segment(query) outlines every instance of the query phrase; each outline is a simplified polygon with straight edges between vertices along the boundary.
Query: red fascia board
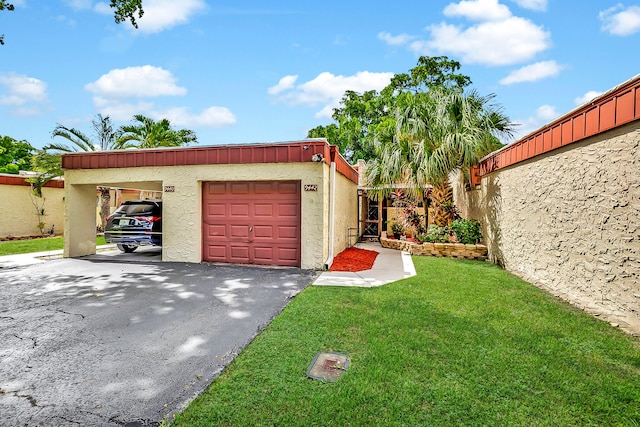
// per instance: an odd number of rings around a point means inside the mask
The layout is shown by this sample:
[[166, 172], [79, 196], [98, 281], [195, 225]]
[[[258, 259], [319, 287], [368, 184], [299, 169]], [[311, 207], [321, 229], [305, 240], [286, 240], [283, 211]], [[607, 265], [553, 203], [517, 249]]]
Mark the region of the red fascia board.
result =
[[[0, 185], [9, 185], [28, 186], [32, 185], [27, 181], [27, 178], [22, 176], [0, 175]], [[46, 183], [43, 187], [54, 188], [64, 188], [64, 180], [53, 180]]]
[[[621, 126], [640, 119], [640, 74], [596, 98], [592, 101], [570, 112], [515, 142], [506, 146], [482, 159], [480, 163], [480, 174], [484, 175], [554, 150], [564, 146]], [[535, 146], [534, 150], [524, 150], [520, 147], [527, 141]]]
[[[237, 145], [168, 148], [163, 149], [124, 150], [106, 152], [78, 153], [63, 154], [62, 159], [62, 169], [88, 169], [171, 166], [200, 165], [231, 164], [284, 163], [311, 162], [314, 155], [318, 154], [322, 155], [323, 161], [328, 164], [332, 158], [336, 159], [337, 169], [345, 176], [357, 184], [357, 172], [344, 159], [337, 151], [337, 146], [330, 146], [325, 139], [310, 139], [300, 141], [284, 143]], [[335, 151], [338, 155], [332, 155], [332, 147], [336, 147]]]

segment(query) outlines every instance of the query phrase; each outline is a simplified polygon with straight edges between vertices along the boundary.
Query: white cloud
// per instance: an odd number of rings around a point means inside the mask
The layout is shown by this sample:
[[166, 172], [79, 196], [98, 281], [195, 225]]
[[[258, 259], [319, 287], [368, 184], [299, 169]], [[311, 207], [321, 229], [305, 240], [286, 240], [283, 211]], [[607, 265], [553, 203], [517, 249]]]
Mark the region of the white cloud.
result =
[[165, 118], [169, 119], [172, 125], [183, 127], [205, 127], [218, 128], [232, 125], [237, 122], [235, 115], [226, 107], [211, 106], [198, 113], [191, 113], [187, 107], [171, 107], [165, 108], [157, 107], [154, 103], [146, 101], [139, 101], [135, 103], [125, 101], [118, 99], [111, 99], [95, 96], [93, 100], [97, 110], [104, 115], [108, 115], [115, 121], [129, 121], [134, 115], [139, 114], [158, 120]]
[[217, 128], [235, 124], [237, 120], [234, 114], [227, 107], [221, 107], [213, 106], [208, 108], [197, 114], [193, 114], [189, 112], [187, 108], [183, 107], [173, 108], [167, 110], [158, 116], [166, 117], [170, 119], [171, 123], [179, 126], [192, 127], [212, 127]]
[[640, 31], [640, 6], [630, 6], [626, 8], [621, 4], [615, 6], [599, 13], [600, 20], [604, 23], [601, 28], [604, 31], [614, 35], [623, 36], [627, 36]]
[[172, 0], [145, 0], [143, 5], [144, 13], [142, 18], [136, 20], [139, 25], [139, 31], [146, 33], [157, 33], [175, 26], [187, 23], [192, 16], [205, 8], [206, 4], [204, 0], [182, 0], [178, 1]]
[[187, 90], [176, 85], [177, 80], [170, 72], [159, 67], [144, 65], [146, 66], [129, 67], [122, 69], [115, 69], [103, 75], [96, 81], [85, 86], [85, 89], [98, 95], [112, 98], [141, 97], [153, 97], [171, 95], [182, 95], [186, 94]]
[[560, 116], [555, 107], [550, 105], [542, 105], [536, 109], [534, 115], [523, 120], [515, 120], [514, 122], [519, 124], [514, 135], [514, 141], [515, 141], [537, 130], [542, 126], [552, 121]]
[[521, 7], [524, 8], [537, 11], [546, 11], [547, 4], [547, 0], [512, 0], [516, 3]]
[[[507, 6], [500, 4], [498, 0], [464, 0], [447, 5], [442, 12], [448, 17], [461, 17], [480, 22], [473, 25], [454, 25], [447, 22], [443, 22], [425, 27], [431, 36], [427, 39], [405, 34], [394, 36], [389, 33], [379, 33], [377, 38], [391, 45], [405, 45], [418, 55], [449, 55], [460, 58], [465, 63], [493, 66], [511, 65], [531, 60], [538, 54], [551, 46], [551, 34], [540, 26], [525, 18], [513, 16]], [[527, 1], [529, 7], [546, 5], [546, 2]]]
[[89, 9], [92, 7], [92, 0], [65, 0], [64, 2], [68, 5], [74, 9], [78, 10]]
[[529, 60], [550, 46], [550, 34], [528, 20], [520, 17], [511, 17], [505, 20], [487, 22], [464, 29], [460, 27], [444, 23], [428, 27], [432, 37], [429, 41], [410, 46], [417, 54], [428, 55], [434, 52], [459, 56], [466, 62], [494, 66], [509, 65]]
[[378, 73], [363, 71], [351, 76], [334, 75], [328, 72], [323, 72], [311, 80], [291, 87], [285, 91], [279, 93], [278, 101], [285, 102], [291, 105], [306, 105], [312, 107], [322, 105], [322, 109], [316, 113], [316, 117], [321, 118], [331, 118], [332, 110], [339, 105], [339, 101], [347, 90], [362, 92], [370, 90], [380, 90], [388, 85], [394, 73]]
[[12, 108], [12, 114], [25, 116], [35, 115], [39, 113], [39, 105], [48, 102], [47, 89], [47, 84], [41, 80], [20, 74], [10, 73], [0, 73], [0, 106], [7, 106]]
[[[114, 121], [124, 121], [129, 120], [136, 114], [142, 114], [157, 120], [167, 118], [175, 125], [192, 127], [221, 127], [236, 124], [236, 118], [228, 108], [217, 106], [210, 106], [199, 112], [193, 113], [186, 107], [159, 107], [148, 99], [164, 96], [181, 96], [186, 95], [187, 89], [176, 84], [177, 78], [170, 72], [161, 68], [148, 65], [146, 66], [112, 70], [94, 82], [85, 85], [85, 89], [94, 93], [93, 102], [99, 112], [105, 115], [109, 115]], [[130, 98], [136, 98], [139, 100], [131, 102]]]
[[93, 8], [94, 11], [100, 14], [107, 15], [109, 15], [113, 13], [113, 11], [108, 4], [101, 2], [97, 3]]
[[580, 106], [589, 102], [595, 98], [601, 95], [603, 92], [595, 91], [588, 91], [583, 95], [574, 99], [574, 103], [576, 106]]
[[277, 95], [285, 91], [294, 87], [296, 81], [298, 77], [297, 75], [289, 75], [280, 79], [277, 85], [271, 87], [267, 89], [268, 94], [273, 95]]
[[414, 40], [416, 37], [404, 33], [394, 36], [387, 32], [380, 32], [377, 36], [379, 40], [385, 41], [388, 45], [397, 46], [405, 45], [412, 40]]
[[512, 72], [506, 77], [500, 80], [499, 84], [507, 85], [524, 82], [534, 82], [545, 78], [557, 76], [564, 67], [556, 63], [556, 61], [542, 61], [521, 68]]
[[499, 4], [498, 0], [464, 0], [457, 3], [452, 3], [445, 7], [443, 12], [445, 16], [461, 16], [471, 20], [480, 21], [490, 21], [503, 20], [511, 17], [511, 13], [508, 7], [502, 4]]

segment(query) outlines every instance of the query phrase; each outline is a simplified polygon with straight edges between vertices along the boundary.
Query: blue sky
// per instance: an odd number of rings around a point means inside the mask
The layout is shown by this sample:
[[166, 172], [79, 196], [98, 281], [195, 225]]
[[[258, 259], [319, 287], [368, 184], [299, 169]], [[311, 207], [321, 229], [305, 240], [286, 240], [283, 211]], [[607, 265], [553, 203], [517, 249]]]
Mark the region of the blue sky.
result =
[[474, 88], [484, 95], [492, 94], [512, 121], [519, 124], [518, 136], [522, 136], [640, 73], [640, 2], [547, 0], [389, 1], [332, 1], [315, 2], [283, 1], [143, 0], [145, 14], [137, 31], [129, 24], [115, 24], [106, 0], [13, 0], [15, 12], [0, 11], [0, 34], [5, 34], [6, 46], [0, 46], [0, 133], [39, 147], [51, 142], [51, 132], [57, 123], [91, 133], [90, 122], [98, 112], [111, 117], [116, 125], [129, 123], [135, 113], [158, 119], [168, 117], [176, 128], [194, 129], [201, 145], [286, 141], [304, 138], [309, 128], [331, 123], [331, 114], [345, 90], [382, 89], [394, 73], [406, 72], [416, 65], [419, 55], [445, 55], [462, 63], [461, 72], [471, 77]]

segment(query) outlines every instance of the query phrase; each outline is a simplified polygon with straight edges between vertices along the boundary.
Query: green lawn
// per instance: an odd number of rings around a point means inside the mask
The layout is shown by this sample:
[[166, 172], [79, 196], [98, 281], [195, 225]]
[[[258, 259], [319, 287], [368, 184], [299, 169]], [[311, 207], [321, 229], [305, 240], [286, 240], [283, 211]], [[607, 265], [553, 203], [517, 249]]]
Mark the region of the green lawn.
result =
[[[310, 287], [296, 297], [268, 328], [255, 339], [199, 398], [172, 422], [172, 426], [389, 425], [575, 426], [579, 425], [640, 426], [640, 341], [561, 301], [489, 263], [414, 256], [418, 276], [375, 289]], [[306, 379], [306, 369], [318, 351], [335, 351], [349, 354], [352, 365], [336, 383], [327, 383]]]
[[[64, 245], [63, 237], [48, 237], [38, 239], [22, 240], [6, 241], [0, 242], [0, 256], [5, 255], [21, 254], [25, 253], [40, 252], [63, 249], [63, 243]], [[97, 246], [106, 244], [105, 240], [103, 236], [97, 236], [96, 241]]]

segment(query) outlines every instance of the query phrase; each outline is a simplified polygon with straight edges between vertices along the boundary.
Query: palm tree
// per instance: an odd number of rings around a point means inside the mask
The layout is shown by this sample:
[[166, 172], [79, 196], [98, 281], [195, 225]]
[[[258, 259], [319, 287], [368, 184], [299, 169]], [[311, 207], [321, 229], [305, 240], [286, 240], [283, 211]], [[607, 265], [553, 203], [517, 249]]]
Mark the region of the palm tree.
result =
[[134, 120], [139, 124], [127, 125], [121, 127], [122, 134], [118, 139], [118, 144], [124, 148], [129, 148], [133, 147], [138, 148], [171, 147], [184, 146], [198, 141], [194, 131], [184, 129], [176, 131], [172, 128], [168, 119], [164, 119], [157, 121], [139, 114], [134, 116]]
[[[475, 91], [466, 93], [458, 89], [437, 88], [425, 93], [406, 93], [401, 108], [396, 110], [396, 131], [392, 142], [380, 142], [377, 147], [379, 157], [367, 166], [366, 179], [379, 196], [389, 196], [393, 185], [402, 185], [411, 199], [424, 201], [425, 215], [428, 215], [428, 200], [433, 191], [433, 201], [448, 202], [450, 192], [449, 173], [460, 169], [465, 173], [485, 155], [502, 146], [497, 136], [512, 134], [512, 124], [496, 105], [490, 103], [495, 95], [481, 96]], [[436, 206], [436, 213], [446, 215], [451, 212]], [[448, 222], [440, 218], [436, 218], [436, 223]], [[429, 226], [427, 216], [425, 224]]]
[[[76, 128], [69, 128], [58, 123], [52, 132], [52, 138], [59, 137], [63, 138], [72, 143], [72, 145], [68, 145], [59, 143], [53, 143], [49, 144], [43, 148], [44, 152], [51, 150], [59, 154], [63, 153], [101, 151], [117, 149], [122, 147], [118, 141], [119, 131], [114, 131], [111, 121], [109, 116], [103, 116], [97, 113], [97, 119], [92, 120], [91, 124], [94, 132], [94, 139], [91, 138]], [[100, 194], [101, 220], [103, 228], [106, 224], [106, 218], [110, 213], [110, 187], [104, 187], [100, 186], [98, 190]]]

